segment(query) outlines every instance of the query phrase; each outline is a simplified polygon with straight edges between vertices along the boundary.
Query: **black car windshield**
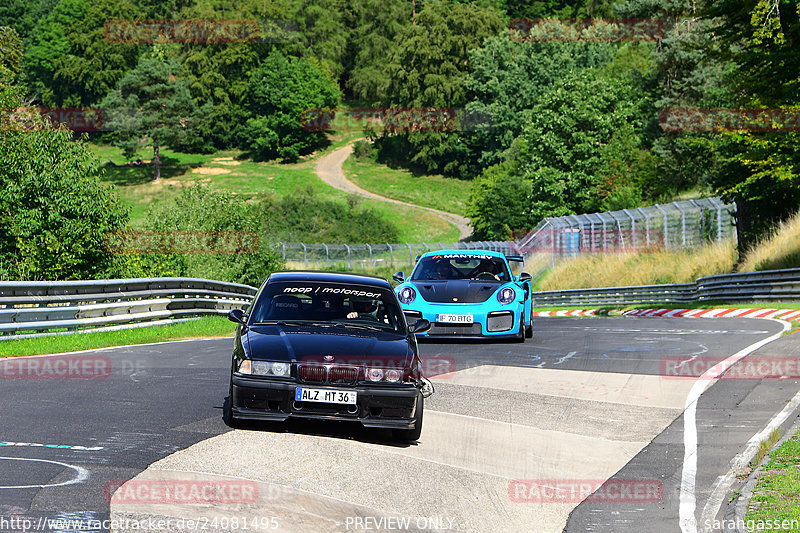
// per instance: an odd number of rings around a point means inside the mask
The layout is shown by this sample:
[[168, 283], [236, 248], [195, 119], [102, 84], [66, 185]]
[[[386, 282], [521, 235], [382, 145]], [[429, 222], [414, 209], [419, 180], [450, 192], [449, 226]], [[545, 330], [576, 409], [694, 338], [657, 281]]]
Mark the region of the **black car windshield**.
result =
[[253, 306], [250, 324], [278, 322], [358, 329], [391, 331], [405, 334], [406, 328], [402, 313], [392, 291], [373, 286], [305, 281], [295, 282], [273, 282], [266, 285]]
[[504, 258], [481, 254], [437, 254], [424, 257], [420, 260], [411, 276], [411, 280], [457, 280], [468, 279], [506, 282], [511, 280]]

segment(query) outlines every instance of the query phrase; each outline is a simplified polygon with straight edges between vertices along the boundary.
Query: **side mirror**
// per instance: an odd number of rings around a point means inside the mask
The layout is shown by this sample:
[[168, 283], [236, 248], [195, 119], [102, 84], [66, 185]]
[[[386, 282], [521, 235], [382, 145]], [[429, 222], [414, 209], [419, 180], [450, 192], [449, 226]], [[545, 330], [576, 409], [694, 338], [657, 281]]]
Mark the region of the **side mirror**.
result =
[[245, 324], [246, 320], [244, 313], [242, 309], [233, 309], [229, 311], [227, 316], [230, 321], [241, 324]]
[[520, 274], [519, 281], [522, 282], [527, 282], [532, 280], [532, 277], [529, 273], [523, 272]]
[[404, 272], [400, 271], [393, 274], [392, 279], [400, 283], [404, 282], [405, 280], [405, 276]]
[[430, 322], [426, 319], [418, 319], [416, 322], [408, 327], [410, 333], [416, 334], [425, 332], [429, 330], [432, 326]]

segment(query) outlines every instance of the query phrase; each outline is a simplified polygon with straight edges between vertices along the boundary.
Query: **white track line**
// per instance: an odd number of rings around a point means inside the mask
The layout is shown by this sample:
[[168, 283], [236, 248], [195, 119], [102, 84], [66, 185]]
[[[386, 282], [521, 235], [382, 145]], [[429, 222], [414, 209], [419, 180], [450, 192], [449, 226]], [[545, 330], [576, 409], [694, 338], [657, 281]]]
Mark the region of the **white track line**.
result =
[[681, 481], [679, 512], [679, 522], [682, 533], [697, 533], [696, 504], [695, 488], [697, 469], [697, 441], [696, 410], [698, 400], [711, 383], [735, 363], [761, 347], [781, 337], [783, 333], [791, 328], [791, 324], [784, 321], [778, 321], [784, 326], [782, 331], [749, 346], [710, 368], [696, 381], [687, 397], [684, 414], [684, 457]]
[[770, 433], [779, 427], [794, 411], [800, 404], [800, 392], [798, 392], [782, 411], [776, 414], [763, 429], [752, 437], [747, 443], [745, 449], [736, 456], [731, 462], [731, 468], [724, 476], [720, 476], [715, 483], [712, 493], [707, 502], [701, 515], [701, 527], [703, 531], [711, 531], [711, 527], [705, 527], [713, 523], [726, 494], [737, 475], [742, 472], [755, 456], [761, 443], [769, 437]]

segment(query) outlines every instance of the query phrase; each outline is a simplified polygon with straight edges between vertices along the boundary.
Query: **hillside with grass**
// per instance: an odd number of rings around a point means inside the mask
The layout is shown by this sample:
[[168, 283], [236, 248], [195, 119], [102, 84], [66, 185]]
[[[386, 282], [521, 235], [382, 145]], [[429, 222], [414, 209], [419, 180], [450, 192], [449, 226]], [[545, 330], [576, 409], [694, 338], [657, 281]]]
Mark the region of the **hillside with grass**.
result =
[[[121, 149], [107, 145], [90, 145], [91, 149], [101, 162], [102, 168], [101, 181], [115, 186], [115, 190], [130, 210], [130, 219], [132, 227], [143, 227], [150, 218], [153, 210], [170, 206], [183, 188], [202, 185], [212, 191], [234, 193], [252, 201], [261, 196], [284, 198], [297, 191], [311, 189], [318, 200], [337, 203], [350, 209], [355, 206], [372, 211], [396, 230], [392, 242], [452, 242], [458, 240], [458, 232], [456, 228], [435, 215], [423, 210], [410, 209], [370, 199], [359, 199], [354, 205], [350, 196], [324, 183], [314, 172], [314, 163], [320, 154], [339, 147], [342, 143], [333, 142], [327, 149], [304, 158], [296, 163], [260, 162], [249, 159], [240, 151], [220, 151], [209, 154], [188, 154], [162, 148], [162, 178], [156, 181], [152, 180], [152, 165], [146, 150], [140, 150], [133, 161], [126, 160]], [[345, 242], [349, 243], [374, 242], [366, 231], [363, 237], [354, 234], [347, 242], [334, 237], [329, 243]], [[311, 233], [292, 236], [296, 241], [323, 242]], [[364, 171], [378, 176], [381, 171], [375, 163], [361, 165]], [[275, 235], [274, 242], [280, 241], [286, 235]]]

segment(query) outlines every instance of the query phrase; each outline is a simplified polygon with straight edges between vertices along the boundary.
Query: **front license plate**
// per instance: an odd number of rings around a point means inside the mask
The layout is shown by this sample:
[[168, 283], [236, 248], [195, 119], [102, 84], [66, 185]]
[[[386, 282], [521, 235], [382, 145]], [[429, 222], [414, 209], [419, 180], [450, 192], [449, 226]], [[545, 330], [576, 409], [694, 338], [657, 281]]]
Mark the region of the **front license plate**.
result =
[[346, 391], [323, 389], [295, 388], [295, 401], [327, 403], [346, 404], [352, 405], [356, 404], [357, 394], [355, 391]]
[[442, 323], [469, 324], [473, 323], [473, 314], [438, 314], [436, 320], [437, 322]]

